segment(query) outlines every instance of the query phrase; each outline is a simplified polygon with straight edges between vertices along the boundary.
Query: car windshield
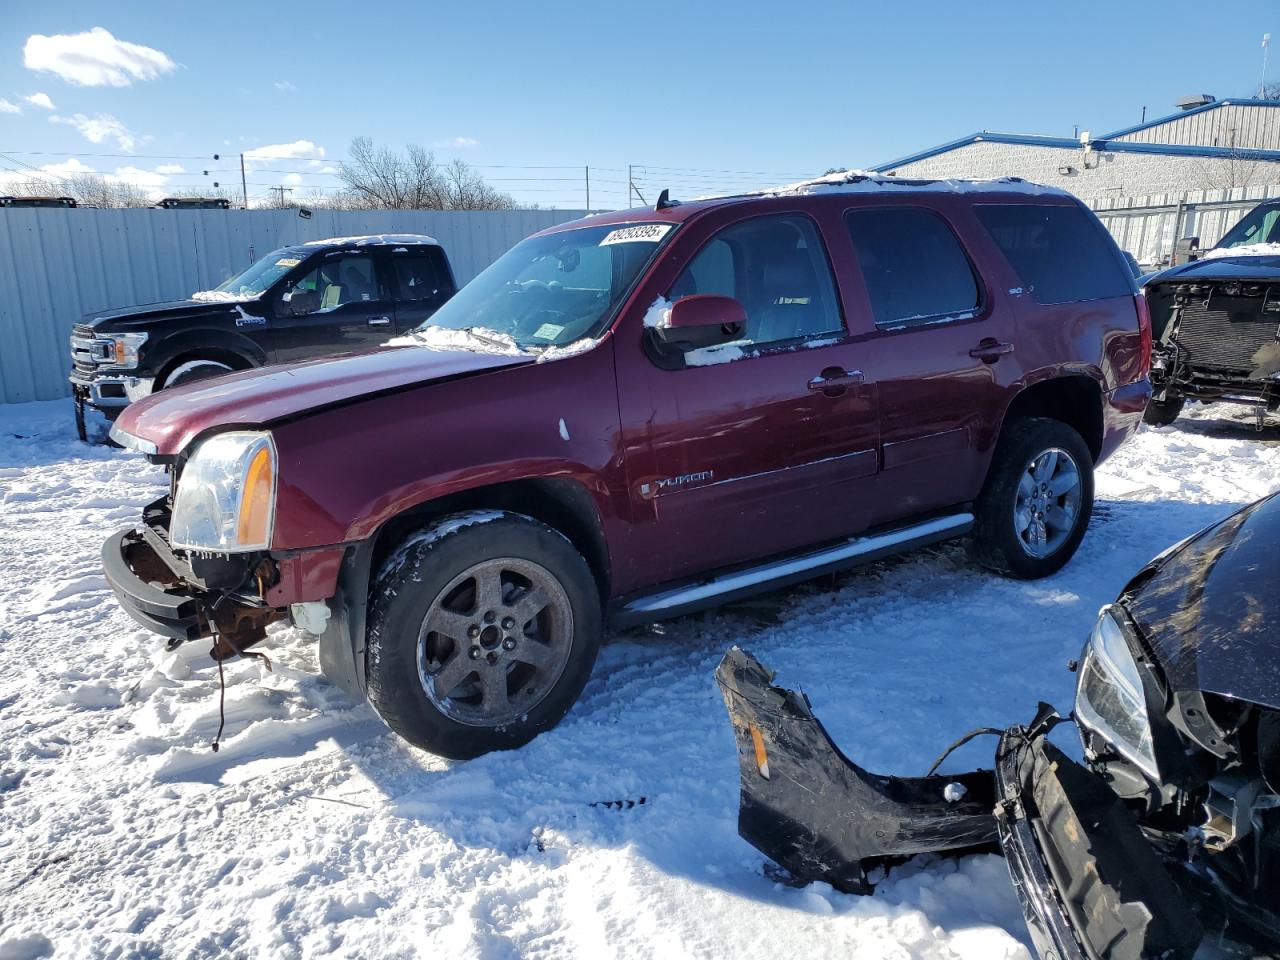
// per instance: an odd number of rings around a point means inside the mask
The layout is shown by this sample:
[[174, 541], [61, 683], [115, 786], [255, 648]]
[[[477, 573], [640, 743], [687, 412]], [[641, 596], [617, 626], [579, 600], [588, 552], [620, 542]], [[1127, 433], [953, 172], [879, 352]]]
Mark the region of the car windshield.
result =
[[672, 223], [645, 222], [581, 228], [524, 240], [485, 270], [447, 302], [417, 332], [421, 338], [438, 339], [443, 331], [469, 332], [492, 342], [512, 343], [522, 351], [544, 347], [559, 347], [600, 334], [641, 272], [674, 228]]
[[1280, 204], [1267, 204], [1256, 207], [1232, 228], [1217, 245], [1218, 248], [1227, 248], [1257, 244], [1280, 242]]
[[265, 292], [278, 280], [303, 261], [304, 257], [298, 252], [285, 247], [264, 256], [241, 273], [228, 279], [208, 293], [225, 295], [230, 298], [250, 298], [259, 296]]

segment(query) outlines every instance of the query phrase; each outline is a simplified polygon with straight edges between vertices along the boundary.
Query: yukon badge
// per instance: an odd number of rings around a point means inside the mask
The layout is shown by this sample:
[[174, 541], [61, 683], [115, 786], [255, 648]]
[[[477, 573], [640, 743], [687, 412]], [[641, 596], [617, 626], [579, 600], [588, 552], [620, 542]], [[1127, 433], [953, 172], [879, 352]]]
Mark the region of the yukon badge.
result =
[[686, 487], [693, 484], [712, 481], [714, 477], [714, 471], [705, 470], [672, 477], [659, 478], [646, 482], [642, 482], [639, 486], [639, 492], [642, 497], [649, 498], [655, 497], [663, 493], [670, 493], [681, 487]]

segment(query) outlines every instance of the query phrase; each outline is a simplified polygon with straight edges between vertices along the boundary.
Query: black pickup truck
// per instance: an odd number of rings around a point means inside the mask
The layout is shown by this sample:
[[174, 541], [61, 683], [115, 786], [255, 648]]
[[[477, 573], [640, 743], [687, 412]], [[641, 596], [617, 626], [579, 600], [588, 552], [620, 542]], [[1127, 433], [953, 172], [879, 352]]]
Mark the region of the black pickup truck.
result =
[[1165, 426], [1176, 419], [1188, 399], [1207, 402], [1228, 401], [1253, 405], [1260, 428], [1267, 412], [1280, 409], [1280, 199], [1259, 204], [1211, 249], [1190, 254], [1194, 259], [1140, 280], [1150, 308], [1155, 339], [1151, 375], [1154, 393], [1145, 415], [1146, 422]]
[[76, 325], [71, 335], [72, 383], [78, 430], [82, 441], [99, 434], [98, 414], [112, 422], [126, 405], [157, 390], [228, 371], [364, 349], [419, 326], [456, 292], [455, 280], [444, 249], [430, 237], [406, 234], [336, 238], [280, 248], [213, 290], [195, 293], [190, 299], [95, 312]]

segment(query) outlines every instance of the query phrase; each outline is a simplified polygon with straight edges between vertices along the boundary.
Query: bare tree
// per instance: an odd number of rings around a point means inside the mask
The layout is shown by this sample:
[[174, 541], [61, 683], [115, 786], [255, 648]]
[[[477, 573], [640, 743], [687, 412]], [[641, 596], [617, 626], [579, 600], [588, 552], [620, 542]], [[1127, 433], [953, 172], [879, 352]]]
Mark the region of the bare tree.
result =
[[14, 182], [3, 189], [15, 196], [64, 196], [73, 198], [80, 206], [114, 208], [152, 206], [152, 201], [144, 190], [128, 182], [112, 179], [96, 173], [79, 173], [55, 179], [37, 176]]
[[403, 154], [375, 145], [370, 137], [358, 137], [352, 140], [349, 159], [340, 163], [339, 174], [346, 187], [343, 199], [336, 202], [353, 209], [414, 209], [459, 210], [507, 209], [517, 206], [511, 197], [496, 190], [462, 160], [455, 160], [443, 168], [437, 163], [432, 153], [410, 143]]
[[1263, 84], [1259, 91], [1259, 99], [1272, 100], [1280, 100], [1280, 82], [1274, 82]]

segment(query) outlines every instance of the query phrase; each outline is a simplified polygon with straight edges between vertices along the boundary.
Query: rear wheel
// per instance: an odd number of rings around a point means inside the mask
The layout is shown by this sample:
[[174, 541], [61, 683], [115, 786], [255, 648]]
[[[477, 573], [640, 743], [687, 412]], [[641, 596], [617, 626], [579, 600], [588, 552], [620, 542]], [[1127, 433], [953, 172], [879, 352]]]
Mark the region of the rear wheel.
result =
[[495, 510], [449, 516], [411, 537], [388, 558], [378, 576], [370, 606], [366, 661], [369, 700], [386, 723], [406, 740], [433, 753], [460, 759], [519, 746], [556, 725], [576, 700], [593, 668], [602, 630], [601, 607], [596, 584], [584, 559], [563, 535], [531, 518]]
[[232, 367], [222, 362], [206, 359], [196, 359], [181, 363], [167, 375], [160, 389], [186, 384], [232, 371]]
[[1185, 397], [1174, 397], [1163, 400], [1153, 400], [1148, 403], [1143, 415], [1144, 422], [1154, 426], [1165, 426], [1174, 422], [1184, 408], [1185, 402]]
[[1044, 577], [1057, 571], [1071, 559], [1080, 544], [1091, 516], [1093, 497], [1093, 462], [1089, 449], [1077, 431], [1061, 421], [1045, 418], [1019, 418], [1005, 425], [985, 486], [976, 503], [973, 548], [978, 561], [1005, 575], [1026, 579]]

